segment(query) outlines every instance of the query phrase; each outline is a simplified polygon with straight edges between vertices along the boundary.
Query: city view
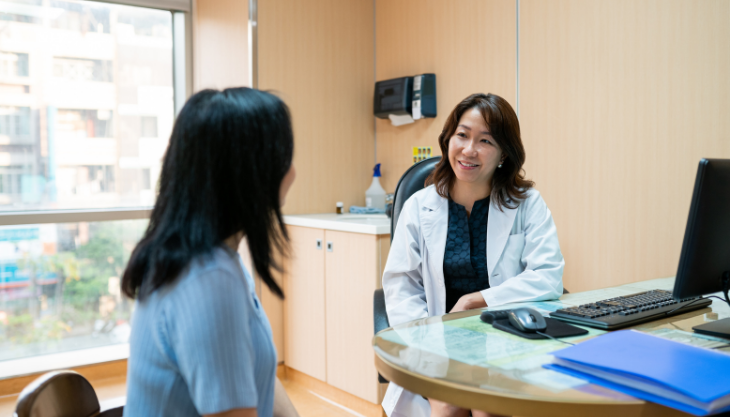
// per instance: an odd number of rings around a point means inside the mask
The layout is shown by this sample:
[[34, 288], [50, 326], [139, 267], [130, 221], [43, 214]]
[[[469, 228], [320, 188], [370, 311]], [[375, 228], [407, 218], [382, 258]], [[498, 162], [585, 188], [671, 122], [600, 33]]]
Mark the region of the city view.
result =
[[[84, 1], [38, 0], [0, 1], [0, 212], [79, 209], [96, 209], [152, 206], [160, 168], [173, 122], [172, 17], [170, 12]], [[146, 219], [109, 222], [0, 226], [0, 360], [127, 341], [131, 304], [119, 294], [119, 279], [131, 251], [146, 226]]]

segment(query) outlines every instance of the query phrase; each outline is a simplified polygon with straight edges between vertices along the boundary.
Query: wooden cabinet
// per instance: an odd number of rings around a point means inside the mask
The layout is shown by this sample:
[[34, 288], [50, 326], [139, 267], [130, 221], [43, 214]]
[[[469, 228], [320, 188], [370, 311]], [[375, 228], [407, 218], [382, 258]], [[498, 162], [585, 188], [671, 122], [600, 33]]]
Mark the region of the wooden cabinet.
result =
[[285, 312], [284, 329], [285, 350], [284, 361], [286, 365], [323, 381], [326, 381], [325, 306], [325, 253], [323, 246], [325, 230], [290, 226], [288, 230], [291, 241], [291, 256], [285, 280], [285, 297], [284, 308]]
[[373, 333], [373, 321], [372, 300], [374, 290], [381, 286], [381, 277], [390, 244], [390, 236], [336, 231], [294, 226], [288, 226], [292, 244], [292, 254], [285, 280], [285, 312], [284, 316], [285, 362], [287, 366], [319, 379], [335, 387], [373, 403], [379, 403], [379, 388], [371, 344]]

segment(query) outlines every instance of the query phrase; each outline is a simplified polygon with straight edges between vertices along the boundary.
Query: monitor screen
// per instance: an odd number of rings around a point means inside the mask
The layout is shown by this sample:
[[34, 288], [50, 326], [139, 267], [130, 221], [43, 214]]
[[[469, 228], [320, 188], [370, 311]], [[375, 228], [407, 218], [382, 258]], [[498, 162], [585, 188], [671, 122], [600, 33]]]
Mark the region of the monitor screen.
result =
[[679, 263], [673, 294], [675, 299], [683, 299], [715, 293], [723, 290], [723, 280], [730, 282], [730, 159], [702, 159], [699, 164], [686, 228]]

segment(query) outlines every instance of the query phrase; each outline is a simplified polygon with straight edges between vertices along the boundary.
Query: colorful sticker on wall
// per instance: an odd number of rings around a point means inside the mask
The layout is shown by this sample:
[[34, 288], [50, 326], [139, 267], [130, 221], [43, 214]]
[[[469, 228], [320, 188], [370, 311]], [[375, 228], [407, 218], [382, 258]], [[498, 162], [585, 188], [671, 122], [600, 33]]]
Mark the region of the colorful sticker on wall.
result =
[[414, 164], [423, 160], [430, 158], [432, 155], [432, 147], [428, 146], [426, 147], [413, 147], [413, 162]]

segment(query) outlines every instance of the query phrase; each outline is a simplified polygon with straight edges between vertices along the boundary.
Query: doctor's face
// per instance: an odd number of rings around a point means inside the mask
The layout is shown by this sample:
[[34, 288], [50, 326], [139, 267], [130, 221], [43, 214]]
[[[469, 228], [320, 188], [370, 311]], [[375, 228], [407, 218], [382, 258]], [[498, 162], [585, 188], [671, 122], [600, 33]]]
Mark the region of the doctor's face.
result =
[[476, 107], [466, 111], [461, 117], [454, 133], [449, 141], [448, 150], [448, 157], [457, 181], [478, 184], [482, 183], [486, 186], [491, 186], [492, 176], [503, 158], [501, 149], [494, 140], [490, 133], [489, 128], [480, 111]]

